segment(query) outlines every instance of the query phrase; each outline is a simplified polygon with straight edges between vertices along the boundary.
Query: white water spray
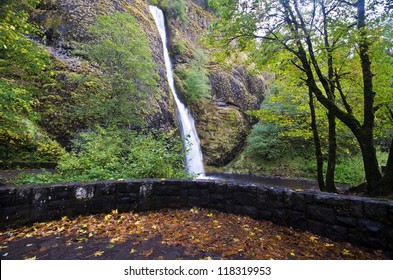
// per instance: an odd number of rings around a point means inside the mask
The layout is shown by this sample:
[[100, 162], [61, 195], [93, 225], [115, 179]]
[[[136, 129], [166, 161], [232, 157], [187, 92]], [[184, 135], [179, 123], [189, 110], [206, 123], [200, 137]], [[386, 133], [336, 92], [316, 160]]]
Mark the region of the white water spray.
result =
[[195, 175], [199, 177], [204, 177], [205, 174], [200, 143], [195, 127], [194, 120], [188, 109], [185, 106], [178, 98], [174, 84], [173, 71], [167, 47], [167, 40], [164, 15], [162, 11], [155, 6], [149, 6], [150, 11], [155, 21], [162, 40], [167, 77], [169, 85], [174, 97], [177, 108], [179, 123], [180, 121], [180, 130], [187, 150], [186, 155], [186, 160], [188, 172], [192, 175]]

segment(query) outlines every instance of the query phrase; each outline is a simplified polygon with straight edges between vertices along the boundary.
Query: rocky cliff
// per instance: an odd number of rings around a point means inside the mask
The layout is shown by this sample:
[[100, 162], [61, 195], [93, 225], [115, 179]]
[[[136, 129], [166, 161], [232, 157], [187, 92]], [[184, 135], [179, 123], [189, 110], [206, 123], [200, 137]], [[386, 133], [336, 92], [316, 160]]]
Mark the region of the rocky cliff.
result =
[[[145, 115], [148, 128], [169, 131], [176, 127], [173, 99], [166, 81], [164, 63], [160, 38], [148, 8], [149, 2], [141, 0], [44, 0], [32, 16], [33, 20], [44, 28], [44, 37], [39, 39], [51, 53], [57, 68], [56, 85], [51, 86], [46, 97], [52, 102], [42, 102], [42, 106], [52, 106], [43, 117], [42, 123], [52, 135], [65, 146], [69, 140], [67, 136], [78, 130], [87, 128], [90, 120], [82, 119], [67, 120], [59, 112], [71, 104], [76, 104], [75, 96], [85, 92], [94, 92], [94, 83], [81, 83], [81, 77], [100, 72], [99, 68], [78, 52], [78, 44], [87, 43], [91, 40], [86, 28], [99, 16], [119, 11], [129, 13], [137, 19], [143, 32], [146, 36], [157, 67], [156, 71], [159, 76], [159, 93], [148, 98], [152, 108]], [[182, 86], [181, 77], [175, 77], [180, 93], [193, 113], [201, 143], [206, 165], [219, 166], [224, 165], [234, 158], [244, 144], [245, 138], [254, 121], [245, 115], [247, 110], [259, 108], [267, 86], [262, 75], [250, 74], [242, 65], [221, 66], [210, 58], [210, 52], [200, 41], [201, 35], [205, 33], [214, 15], [206, 9], [206, 1], [184, 1], [185, 17], [181, 18], [170, 10], [166, 1], [152, 1], [163, 9], [166, 15], [170, 49], [175, 69], [182, 69], [193, 60], [196, 49], [203, 49], [209, 60], [205, 66], [210, 83], [211, 98], [202, 98], [190, 101], [185, 97], [187, 89]]]

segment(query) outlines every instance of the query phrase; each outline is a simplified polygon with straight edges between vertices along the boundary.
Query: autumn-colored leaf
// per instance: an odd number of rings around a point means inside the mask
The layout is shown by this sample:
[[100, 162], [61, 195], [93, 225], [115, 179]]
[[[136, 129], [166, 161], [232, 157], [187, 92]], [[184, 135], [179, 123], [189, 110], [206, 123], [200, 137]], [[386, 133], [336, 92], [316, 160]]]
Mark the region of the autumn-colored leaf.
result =
[[35, 260], [38, 258], [35, 256], [29, 258], [25, 258], [25, 260]]
[[238, 254], [239, 252], [235, 250], [228, 250], [230, 251], [226, 251], [222, 253], [222, 257], [225, 258], [232, 255]]
[[137, 252], [137, 249], [136, 251], [133, 247], [130, 251], [130, 254], [133, 254]]
[[354, 256], [349, 250], [344, 248], [342, 251], [342, 254], [345, 256], [350, 256], [350, 257]]
[[316, 242], [314, 243], [318, 242], [318, 240], [319, 238], [315, 236], [310, 236], [309, 238], [311, 242]]
[[150, 250], [143, 251], [140, 255], [145, 256], [143, 257], [148, 257], [153, 254], [154, 251], [152, 247]]
[[94, 251], [94, 256], [97, 257], [99, 257], [103, 255], [104, 253], [104, 251], [99, 250], [95, 252]]

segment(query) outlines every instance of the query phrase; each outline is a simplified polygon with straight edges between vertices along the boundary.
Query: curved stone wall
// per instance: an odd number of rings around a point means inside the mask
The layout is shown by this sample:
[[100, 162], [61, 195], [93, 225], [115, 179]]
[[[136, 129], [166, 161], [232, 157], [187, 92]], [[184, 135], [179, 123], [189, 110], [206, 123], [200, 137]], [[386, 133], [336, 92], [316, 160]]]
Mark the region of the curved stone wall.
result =
[[332, 194], [313, 191], [298, 192], [284, 188], [272, 188], [261, 185], [237, 185], [221, 181], [199, 180], [135, 180], [131, 181], [115, 181], [88, 183], [72, 183], [51, 185], [7, 186], [0, 187], [0, 228], [20, 226], [38, 221], [57, 219], [63, 216], [71, 217], [82, 214], [92, 214], [109, 212], [114, 209], [121, 211], [147, 211], [165, 208], [189, 208], [194, 206], [214, 209], [271, 221], [278, 224], [295, 227], [326, 236], [334, 240], [352, 242], [374, 248], [393, 251], [393, 201]]

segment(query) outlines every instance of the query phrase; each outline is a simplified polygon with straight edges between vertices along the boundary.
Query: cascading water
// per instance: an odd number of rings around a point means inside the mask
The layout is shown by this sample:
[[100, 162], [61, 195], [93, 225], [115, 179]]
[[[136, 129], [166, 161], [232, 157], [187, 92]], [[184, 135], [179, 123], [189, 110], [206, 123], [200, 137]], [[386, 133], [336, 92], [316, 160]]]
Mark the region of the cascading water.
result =
[[186, 161], [189, 174], [204, 178], [205, 174], [200, 143], [195, 127], [194, 120], [188, 109], [185, 106], [178, 98], [174, 84], [172, 66], [167, 47], [167, 40], [164, 16], [162, 10], [161, 10], [155, 6], [149, 6], [150, 11], [155, 21], [162, 40], [167, 77], [169, 85], [174, 97], [177, 108], [178, 117], [180, 124], [180, 130], [187, 150], [186, 155]]

